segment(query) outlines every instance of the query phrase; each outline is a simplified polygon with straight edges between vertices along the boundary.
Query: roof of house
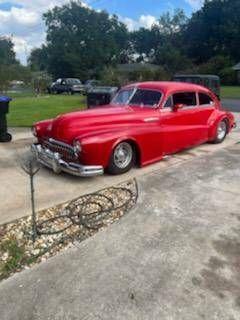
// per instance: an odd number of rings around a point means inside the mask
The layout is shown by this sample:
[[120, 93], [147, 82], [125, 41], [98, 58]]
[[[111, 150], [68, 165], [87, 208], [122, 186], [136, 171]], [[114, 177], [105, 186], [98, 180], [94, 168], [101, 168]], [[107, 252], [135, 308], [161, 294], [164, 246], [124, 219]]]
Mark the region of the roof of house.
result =
[[159, 66], [154, 64], [146, 63], [130, 63], [128, 64], [120, 64], [117, 66], [118, 70], [122, 72], [126, 72], [141, 71], [145, 69], [149, 70], [154, 71], [160, 68], [159, 67]]
[[218, 77], [220, 76], [209, 74], [176, 74], [175, 76], [174, 74], [174, 79], [179, 78], [206, 78], [210, 79], [209, 78], [217, 80], [221, 79]]
[[233, 70], [240, 71], [240, 61], [239, 63], [234, 66], [233, 65]]

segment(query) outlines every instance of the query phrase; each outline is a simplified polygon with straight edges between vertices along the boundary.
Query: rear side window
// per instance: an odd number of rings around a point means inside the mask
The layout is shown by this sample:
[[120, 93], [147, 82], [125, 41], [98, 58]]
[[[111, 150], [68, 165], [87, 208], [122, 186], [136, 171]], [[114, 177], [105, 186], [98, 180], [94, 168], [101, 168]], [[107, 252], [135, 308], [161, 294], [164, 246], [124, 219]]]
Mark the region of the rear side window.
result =
[[199, 93], [199, 105], [212, 105], [214, 103], [212, 99], [209, 95], [201, 93]]
[[196, 97], [196, 93], [194, 92], [184, 92], [182, 93], [177, 93], [173, 95], [173, 101], [174, 105], [178, 104], [182, 104], [186, 106], [196, 106], [197, 102]]

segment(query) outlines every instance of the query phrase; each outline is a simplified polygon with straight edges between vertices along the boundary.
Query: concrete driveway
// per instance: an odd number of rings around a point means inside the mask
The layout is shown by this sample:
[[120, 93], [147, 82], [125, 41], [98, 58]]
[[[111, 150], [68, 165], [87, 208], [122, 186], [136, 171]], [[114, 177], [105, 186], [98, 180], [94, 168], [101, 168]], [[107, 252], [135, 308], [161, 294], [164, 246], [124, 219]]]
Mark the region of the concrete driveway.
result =
[[118, 222], [90, 239], [36, 267], [16, 275], [0, 284], [0, 300], [1, 320], [153, 320], [240, 320], [240, 171], [239, 167], [240, 143], [175, 166], [169, 167], [137, 178], [139, 189], [139, 200], [135, 209]]
[[[58, 204], [66, 202], [86, 193], [90, 193], [126, 180], [133, 177], [143, 176], [152, 172], [164, 170], [179, 163], [183, 163], [201, 155], [210, 154], [215, 151], [234, 144], [240, 140], [240, 135], [238, 127], [226, 140], [223, 144], [217, 145], [205, 144], [201, 146], [173, 156], [167, 158], [159, 163], [140, 169], [135, 169], [124, 175], [120, 176], [110, 176], [106, 175], [99, 177], [85, 179], [71, 176], [66, 174], [57, 175], [48, 169], [42, 168], [36, 179], [36, 188], [37, 210], [45, 209]], [[20, 167], [19, 161], [19, 157], [25, 149], [28, 149], [33, 140], [29, 129], [11, 129], [15, 140], [9, 144], [0, 144], [0, 224], [2, 224], [27, 215], [30, 213], [30, 204], [29, 183], [28, 178]], [[237, 121], [240, 122], [239, 114], [236, 114]]]

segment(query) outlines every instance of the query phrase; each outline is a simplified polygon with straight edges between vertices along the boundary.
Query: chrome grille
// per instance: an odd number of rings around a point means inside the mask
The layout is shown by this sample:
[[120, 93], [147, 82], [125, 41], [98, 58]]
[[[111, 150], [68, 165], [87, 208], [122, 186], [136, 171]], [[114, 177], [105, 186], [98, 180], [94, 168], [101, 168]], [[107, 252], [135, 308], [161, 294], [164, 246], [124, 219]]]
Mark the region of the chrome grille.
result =
[[74, 151], [73, 147], [69, 145], [59, 141], [52, 139], [48, 139], [50, 140], [44, 140], [42, 144], [42, 146], [46, 149], [48, 149], [53, 152], [58, 153], [61, 155], [63, 159], [70, 161], [76, 161], [77, 158], [74, 152]]

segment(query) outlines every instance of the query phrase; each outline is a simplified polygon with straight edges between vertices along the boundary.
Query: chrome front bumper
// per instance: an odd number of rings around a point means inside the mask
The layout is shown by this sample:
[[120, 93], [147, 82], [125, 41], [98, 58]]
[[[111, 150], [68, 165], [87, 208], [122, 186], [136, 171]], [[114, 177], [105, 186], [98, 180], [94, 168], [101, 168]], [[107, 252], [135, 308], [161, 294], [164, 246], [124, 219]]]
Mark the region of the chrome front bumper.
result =
[[62, 171], [76, 176], [83, 177], [89, 177], [93, 176], [102, 175], [104, 171], [103, 167], [101, 166], [85, 166], [80, 164], [69, 162], [64, 161], [59, 153], [55, 153], [48, 149], [43, 148], [40, 144], [33, 144], [31, 147], [32, 151], [35, 155], [38, 161], [45, 166], [51, 169], [56, 173], [60, 173]]

